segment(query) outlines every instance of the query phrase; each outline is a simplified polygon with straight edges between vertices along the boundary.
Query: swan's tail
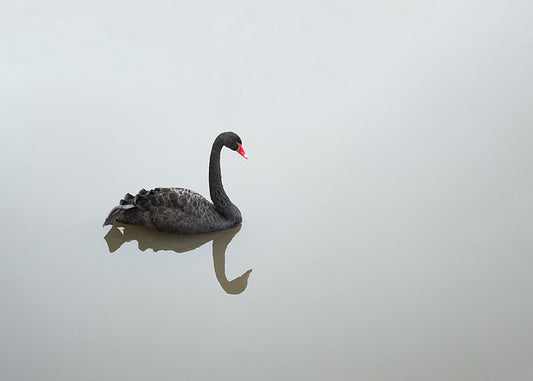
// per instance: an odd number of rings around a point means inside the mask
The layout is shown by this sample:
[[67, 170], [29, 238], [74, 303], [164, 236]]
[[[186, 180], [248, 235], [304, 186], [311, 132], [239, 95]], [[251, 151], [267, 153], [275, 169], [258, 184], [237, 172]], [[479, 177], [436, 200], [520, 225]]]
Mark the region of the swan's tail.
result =
[[103, 225], [103, 226], [112, 225], [117, 218], [121, 213], [122, 211], [130, 209], [135, 208], [134, 204], [135, 200], [134, 196], [128, 193], [127, 193], [121, 201], [120, 199], [120, 205], [117, 206], [112, 209], [105, 221]]

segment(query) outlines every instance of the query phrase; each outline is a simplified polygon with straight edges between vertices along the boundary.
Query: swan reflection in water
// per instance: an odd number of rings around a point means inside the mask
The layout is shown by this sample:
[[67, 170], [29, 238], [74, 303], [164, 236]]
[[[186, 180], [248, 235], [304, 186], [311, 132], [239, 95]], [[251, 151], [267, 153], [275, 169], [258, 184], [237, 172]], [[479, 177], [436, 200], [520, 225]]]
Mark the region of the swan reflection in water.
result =
[[212, 240], [213, 242], [213, 260], [216, 277], [223, 289], [229, 294], [240, 294], [246, 289], [249, 276], [253, 269], [249, 269], [240, 276], [230, 281], [227, 278], [225, 272], [225, 252], [228, 245], [234, 236], [239, 232], [241, 225], [231, 229], [208, 233], [187, 235], [181, 234], [174, 234], [158, 232], [141, 226], [123, 224], [116, 221], [104, 238], [106, 240], [110, 253], [112, 253], [119, 249], [122, 244], [134, 240], [138, 242], [139, 249], [143, 251], [151, 249], [155, 252], [162, 250], [170, 250], [180, 253], [189, 251], [195, 249]]

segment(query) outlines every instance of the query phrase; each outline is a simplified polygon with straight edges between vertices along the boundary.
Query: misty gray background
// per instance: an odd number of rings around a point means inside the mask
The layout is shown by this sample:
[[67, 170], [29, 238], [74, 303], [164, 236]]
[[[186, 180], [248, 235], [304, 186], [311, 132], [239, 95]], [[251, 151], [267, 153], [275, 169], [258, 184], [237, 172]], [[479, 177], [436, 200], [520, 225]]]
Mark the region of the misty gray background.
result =
[[[270, 1], [266, 2], [90, 1], [4, 1], [0, 6], [0, 102], [1, 154], [0, 378], [7, 380], [282, 380], [530, 380], [533, 376], [532, 238], [533, 3], [529, 1]], [[244, 216], [243, 226], [226, 251], [226, 272], [230, 280], [252, 267], [247, 289], [240, 295], [227, 295], [214, 277], [210, 243], [188, 253], [141, 251], [134, 241], [109, 254], [101, 225], [107, 213], [125, 193], [158, 186], [184, 186], [208, 196], [207, 168], [210, 146], [217, 133], [227, 130], [237, 131], [250, 158], [248, 162], [227, 149], [221, 157], [225, 188]]]

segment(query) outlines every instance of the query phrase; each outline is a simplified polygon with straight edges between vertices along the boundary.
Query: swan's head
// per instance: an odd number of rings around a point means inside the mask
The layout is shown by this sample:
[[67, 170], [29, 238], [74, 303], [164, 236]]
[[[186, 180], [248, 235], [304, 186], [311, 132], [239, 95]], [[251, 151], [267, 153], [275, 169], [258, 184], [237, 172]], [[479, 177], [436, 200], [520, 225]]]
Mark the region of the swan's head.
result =
[[242, 146], [242, 141], [240, 137], [236, 134], [233, 132], [225, 132], [223, 133], [222, 133], [218, 136], [217, 141], [219, 138], [222, 142], [222, 144], [232, 150], [236, 151], [242, 156], [246, 159], [248, 158]]

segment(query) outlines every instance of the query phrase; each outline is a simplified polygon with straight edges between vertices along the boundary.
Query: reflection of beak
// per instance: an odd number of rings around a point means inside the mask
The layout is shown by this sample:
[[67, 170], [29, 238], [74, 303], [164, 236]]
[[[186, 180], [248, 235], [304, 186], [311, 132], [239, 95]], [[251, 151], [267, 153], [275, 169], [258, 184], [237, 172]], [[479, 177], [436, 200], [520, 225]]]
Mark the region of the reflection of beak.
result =
[[239, 143], [237, 143], [238, 147], [237, 152], [246, 159], [248, 159], [248, 157], [245, 152], [241, 144]]
[[248, 280], [249, 277], [252, 271], [252, 269], [250, 269], [244, 273], [241, 277], [242, 279], [247, 280]]

